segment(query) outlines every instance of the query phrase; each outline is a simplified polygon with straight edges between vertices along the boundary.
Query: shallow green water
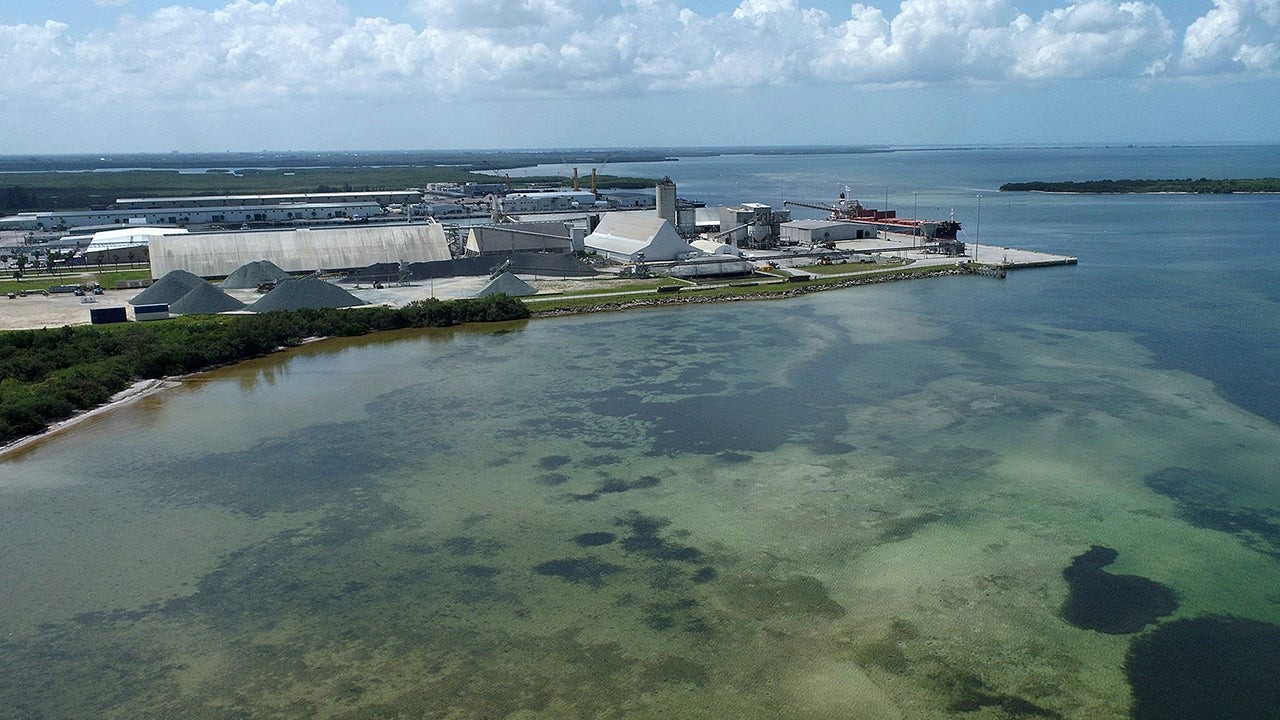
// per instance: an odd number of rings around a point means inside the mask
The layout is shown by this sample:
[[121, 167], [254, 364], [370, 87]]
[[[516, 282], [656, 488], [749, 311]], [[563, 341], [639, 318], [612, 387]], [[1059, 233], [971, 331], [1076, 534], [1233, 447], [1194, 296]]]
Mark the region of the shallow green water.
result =
[[1274, 468], [1280, 465], [1280, 429], [1228, 403], [1204, 379], [1158, 366], [1130, 334], [1047, 327], [1014, 317], [990, 333], [928, 312], [941, 293], [988, 293], [990, 280], [954, 278], [819, 294], [801, 299], [535, 322], [489, 331], [406, 334], [325, 343], [211, 374], [88, 422], [0, 465], [0, 580], [4, 622], [0, 675], [5, 717], [674, 717], [745, 718], [1126, 717], [1132, 700], [1122, 664], [1133, 637], [1078, 629], [1058, 616], [1067, 590], [1061, 571], [1093, 544], [1119, 551], [1111, 572], [1141, 575], [1173, 588], [1181, 603], [1173, 619], [1213, 612], [1280, 624], [1280, 517]]

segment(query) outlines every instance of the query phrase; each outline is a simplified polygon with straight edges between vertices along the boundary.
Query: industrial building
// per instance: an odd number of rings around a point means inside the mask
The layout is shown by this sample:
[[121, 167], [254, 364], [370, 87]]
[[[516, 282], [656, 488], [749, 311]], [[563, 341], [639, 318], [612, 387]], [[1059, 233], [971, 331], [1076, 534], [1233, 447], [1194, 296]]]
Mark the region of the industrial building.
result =
[[98, 226], [145, 225], [240, 224], [258, 222], [314, 221], [377, 216], [383, 213], [382, 206], [374, 200], [334, 203], [277, 203], [262, 205], [196, 206], [179, 206], [160, 209], [133, 208], [78, 211], [33, 211], [0, 218], [0, 230], [41, 230], [58, 228], [69, 229]]
[[672, 277], [689, 279], [740, 276], [751, 275], [755, 269], [754, 263], [736, 256], [718, 254], [693, 258], [683, 262], [675, 264], [668, 268], [666, 272]]
[[790, 220], [790, 212], [786, 210], [776, 211], [769, 205], [760, 203], [745, 203], [741, 205], [721, 208], [720, 217], [720, 232], [716, 239], [739, 247], [754, 248], [768, 247], [780, 237], [780, 225]]
[[456, 203], [435, 203], [422, 206], [415, 206], [409, 209], [413, 217], [431, 217], [439, 220], [451, 218], [464, 218], [472, 215], [472, 209], [464, 205]]
[[874, 238], [878, 235], [875, 229], [864, 224], [837, 220], [795, 220], [780, 224], [780, 243], [784, 245], [821, 245], [825, 243], [870, 238]]
[[587, 191], [570, 191], [508, 193], [501, 200], [501, 209], [507, 214], [568, 211], [592, 208], [597, 206], [597, 199], [594, 193]]
[[185, 270], [201, 277], [224, 277], [247, 263], [267, 259], [289, 273], [360, 268], [379, 263], [405, 263], [449, 260], [450, 254], [443, 229], [437, 222], [393, 225], [347, 225], [336, 227], [240, 232], [221, 232], [152, 236], [149, 245], [152, 277], [160, 277], [173, 270]]
[[186, 234], [188, 230], [180, 228], [129, 227], [98, 232], [90, 236], [69, 236], [68, 240], [76, 240], [78, 245], [84, 243], [84, 249], [80, 252], [87, 264], [95, 264], [129, 262], [147, 262], [149, 258], [149, 246], [152, 236]]
[[708, 255], [719, 255], [732, 256], [736, 257], [740, 255], [740, 251], [732, 245], [712, 240], [694, 240], [690, 242], [693, 247]]
[[566, 222], [517, 222], [474, 227], [469, 230], [465, 247], [468, 255], [508, 254], [514, 252], [542, 252], [567, 253], [572, 251], [573, 231]]
[[604, 215], [596, 229], [584, 241], [587, 250], [596, 252], [609, 259], [624, 262], [662, 262], [680, 260], [700, 256], [702, 252], [682, 240], [669, 220], [636, 213], [612, 212]]
[[177, 208], [199, 208], [315, 204], [328, 205], [377, 203], [381, 205], [398, 204], [412, 204], [422, 201], [422, 192], [415, 190], [373, 191], [238, 195], [173, 197], [129, 198], [116, 199], [112, 209], [124, 209], [165, 210]]

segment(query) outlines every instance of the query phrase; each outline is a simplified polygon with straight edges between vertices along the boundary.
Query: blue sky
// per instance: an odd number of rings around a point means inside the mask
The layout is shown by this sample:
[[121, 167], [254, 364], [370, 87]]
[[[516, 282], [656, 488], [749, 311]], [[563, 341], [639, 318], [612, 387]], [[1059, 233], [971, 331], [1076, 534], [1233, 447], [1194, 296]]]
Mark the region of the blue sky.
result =
[[0, 16], [0, 153], [648, 146], [806, 144], [891, 144], [1280, 142], [1280, 0], [867, 0], [858, 4], [828, 0], [393, 0], [82, 0], [57, 3], [5, 0]]

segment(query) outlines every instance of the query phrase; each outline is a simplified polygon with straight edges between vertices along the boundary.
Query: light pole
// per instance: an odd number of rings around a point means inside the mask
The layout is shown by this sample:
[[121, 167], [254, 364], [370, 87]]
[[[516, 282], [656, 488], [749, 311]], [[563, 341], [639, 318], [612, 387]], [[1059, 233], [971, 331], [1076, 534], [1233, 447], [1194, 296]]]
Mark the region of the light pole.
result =
[[978, 261], [978, 247], [980, 239], [980, 230], [981, 204], [982, 194], [977, 194], [977, 208], [974, 246], [973, 259], [975, 265]]
[[918, 210], [918, 190], [913, 190], [913, 219], [915, 220], [915, 224], [913, 232], [913, 243], [912, 248], [915, 249], [920, 228], [920, 220]]

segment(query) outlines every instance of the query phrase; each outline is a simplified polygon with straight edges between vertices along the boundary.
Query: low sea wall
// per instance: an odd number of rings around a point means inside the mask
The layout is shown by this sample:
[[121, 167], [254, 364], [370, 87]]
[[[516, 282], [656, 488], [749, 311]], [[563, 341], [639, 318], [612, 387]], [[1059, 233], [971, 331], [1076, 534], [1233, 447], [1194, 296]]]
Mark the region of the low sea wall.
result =
[[780, 292], [747, 292], [725, 295], [687, 294], [669, 294], [648, 296], [622, 301], [605, 302], [568, 308], [553, 308], [545, 310], [532, 310], [532, 317], [552, 317], [602, 312], [609, 312], [670, 305], [716, 303], [781, 299], [792, 298], [811, 293], [904, 280], [975, 274], [974, 269], [967, 267], [946, 267], [931, 271], [883, 273], [868, 277], [854, 278], [828, 283], [818, 283], [796, 286]]

